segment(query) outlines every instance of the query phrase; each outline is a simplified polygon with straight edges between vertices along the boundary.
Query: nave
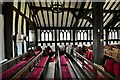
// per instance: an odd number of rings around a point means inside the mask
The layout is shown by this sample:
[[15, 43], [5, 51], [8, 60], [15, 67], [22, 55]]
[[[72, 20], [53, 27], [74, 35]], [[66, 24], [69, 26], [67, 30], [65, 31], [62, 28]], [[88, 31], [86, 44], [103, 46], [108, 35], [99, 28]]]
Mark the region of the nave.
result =
[[[94, 64], [92, 59], [93, 54], [92, 50], [92, 46], [87, 46], [79, 47], [73, 46], [73, 47], [70, 51], [70, 53], [68, 53], [66, 49], [62, 49], [59, 47], [57, 47], [57, 51], [55, 52], [53, 52], [51, 48], [49, 46], [44, 50], [42, 50], [40, 46], [35, 48], [34, 50], [32, 49], [29, 50], [28, 53], [26, 53], [14, 58], [13, 59], [6, 62], [1, 65], [3, 73], [2, 74], [2, 80], [17, 80], [15, 79], [22, 80], [39, 80], [37, 79], [44, 80], [52, 80], [56, 79], [65, 80], [94, 80], [92, 79], [99, 80], [109, 80], [107, 79], [113, 80], [111, 79], [119, 80], [120, 74], [120, 52], [120, 45], [108, 45], [104, 46], [104, 61], [103, 65]], [[84, 50], [85, 52], [85, 53], [83, 52]]]
[[120, 0], [107, 0], [101, 1], [95, 0], [9, 0], [9, 2], [6, 0], [0, 0], [0, 58], [0, 79], [5, 80], [24, 80], [28, 79], [29, 80], [33, 79], [40, 80], [47, 80], [51, 79], [58, 80], [56, 79], [69, 80], [98, 80], [120, 80]]

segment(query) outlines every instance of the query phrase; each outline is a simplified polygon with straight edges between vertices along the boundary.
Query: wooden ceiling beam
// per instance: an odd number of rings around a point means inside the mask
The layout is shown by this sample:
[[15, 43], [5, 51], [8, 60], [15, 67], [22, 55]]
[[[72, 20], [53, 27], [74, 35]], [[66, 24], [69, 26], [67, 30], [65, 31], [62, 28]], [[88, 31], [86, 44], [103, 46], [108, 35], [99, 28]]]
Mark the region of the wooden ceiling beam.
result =
[[[48, 22], [48, 26], [50, 26], [49, 14], [48, 10], [47, 9], [47, 14]], [[46, 0], [45, 5], [46, 3], [46, 7], [48, 7], [47, 0]]]
[[119, 21], [120, 21], [120, 14], [119, 14], [115, 16], [107, 23], [108, 24], [104, 27], [107, 28], [111, 26], [114, 27], [115, 24]]
[[[50, 27], [37, 27], [37, 29], [44, 30], [73, 30], [75, 28], [73, 27], [67, 27], [67, 29], [64, 25], [64, 27], [59, 27], [55, 26], [54, 29], [51, 25]], [[86, 26], [87, 27], [77, 27], [77, 30], [92, 30], [93, 28], [94, 27], [90, 27]], [[108, 27], [108, 29], [114, 29], [115, 30], [120, 29], [120, 27]], [[102, 29], [107, 29], [105, 27]], [[118, 26], [119, 26], [119, 25], [118, 24]]]
[[[54, 26], [54, 14], [52, 10], [52, 18], [53, 28]], [[53, 5], [53, 2], [50, 3]]]
[[[43, 20], [44, 26], [46, 26], [46, 24], [44, 14], [42, 9], [41, 11]], [[39, 1], [40, 7], [42, 7], [41, 1], [40, 3]]]
[[[63, 22], [64, 10], [62, 13], [61, 24], [61, 28], [63, 24]], [[63, 5], [65, 5], [65, 2], [63, 2]]]
[[[57, 30], [55, 29], [64, 30], [73, 30], [75, 28], [73, 27], [68, 27], [67, 25], [67, 29], [64, 25], [64, 27], [59, 27], [55, 26], [54, 29], [51, 25], [50, 27], [37, 27], [37, 29], [44, 30], [55, 30], [53, 29]], [[86, 30], [87, 29], [88, 30], [93, 28], [91, 27], [77, 27], [77, 29], [84, 30], [85, 29]]]
[[[33, 11], [34, 12], [35, 16], [34, 14], [34, 16], [39, 26], [41, 26], [41, 22], [40, 21], [39, 16], [40, 15], [36, 14], [35, 13], [37, 12]], [[34, 1], [33, 4], [35, 6], [36, 6]]]
[[[73, 21], [75, 17], [76, 19], [75, 15], [76, 15], [74, 11], [73, 14], [74, 12], [72, 19], [71, 18], [71, 22], [70, 26], [73, 27], [72, 24], [73, 26]], [[77, 8], [78, 2], [75, 3], [75, 8]]]
[[19, 10], [15, 7], [13, 5], [13, 10], [18, 14], [22, 16], [24, 18], [31, 24], [33, 24], [33, 22], [26, 16]]
[[[105, 23], [111, 15], [113, 13], [110, 13], [105, 20], [105, 21], [102, 22]], [[118, 7], [120, 3], [119, 3], [115, 6], [114, 10]], [[116, 3], [111, 4], [114, 5]], [[110, 7], [111, 10], [112, 7], [114, 6]], [[120, 14], [120, 9], [119, 12]]]
[[[37, 7], [31, 6], [30, 5], [30, 9], [38, 11], [41, 10], [47, 10], [52, 11], [51, 7], [39, 7], [35, 6]], [[80, 8], [63, 8], [63, 11], [72, 11], [77, 12], [75, 11], [80, 11]], [[105, 10], [104, 8], [103, 12], [106, 13], [119, 13], [119, 10]], [[92, 12], [92, 9], [86, 9], [88, 8], [85, 9], [84, 7], [83, 11], [87, 11]], [[59, 8], [59, 10], [62, 10], [62, 8]], [[55, 9], [57, 9], [56, 7]]]
[[[76, 20], [79, 20], [82, 16], [81, 15], [83, 14], [83, 10], [85, 5], [85, 2], [83, 2], [82, 4], [81, 2], [80, 10], [76, 18]], [[84, 20], [84, 18], [82, 18], [82, 20], [80, 24], [80, 26], [81, 26]], [[78, 22], [78, 24], [79, 24], [79, 23]], [[77, 25], [76, 26], [77, 28]]]
[[[88, 9], [91, 3], [92, 2], [89, 2], [87, 8]], [[87, 24], [88, 20], [87, 20], [84, 25], [85, 27]], [[89, 17], [93, 14], [91, 13], [87, 16]]]
[[[36, 15], [34, 15], [34, 12], [36, 11], [30, 10], [31, 15], [32, 13], [32, 18], [35, 26], [39, 26], [39, 24], [37, 20]], [[32, 2], [31, 1], [29, 5], [28, 3], [29, 6], [33, 6]]]
[[[65, 27], [67, 27], [69, 15], [69, 11], [68, 10], [66, 20]], [[69, 4], [68, 8], [70, 8], [71, 4], [71, 2], [69, 2]]]

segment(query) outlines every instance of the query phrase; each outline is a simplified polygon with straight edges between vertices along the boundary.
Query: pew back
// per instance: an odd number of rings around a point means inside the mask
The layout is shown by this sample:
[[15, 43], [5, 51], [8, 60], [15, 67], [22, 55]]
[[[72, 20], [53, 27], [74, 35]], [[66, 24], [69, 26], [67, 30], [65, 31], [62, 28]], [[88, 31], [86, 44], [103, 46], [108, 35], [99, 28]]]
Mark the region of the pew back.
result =
[[27, 53], [23, 53], [25, 54], [22, 54], [16, 57], [11, 59], [6, 62], [1, 64], [0, 67], [2, 67], [2, 73], [3, 73], [18, 63], [22, 60], [26, 58], [27, 57]]
[[19, 72], [15, 74], [10, 80], [17, 80], [15, 79], [20, 80], [18, 79], [22, 80], [21, 79], [26, 77], [27, 75], [27, 73], [28, 75], [30, 71], [31, 72], [35, 65], [38, 60], [39, 62], [39, 59], [41, 59], [43, 55], [43, 51], [39, 54], [27, 64], [23, 67], [25, 68], [22, 68], [22, 69], [18, 71]]
[[97, 74], [101, 74], [104, 78], [104, 79], [108, 79], [112, 80], [114, 78], [111, 76], [106, 72], [101, 69], [95, 64], [94, 64], [88, 60], [86, 58], [75, 51], [73, 52], [76, 53], [78, 57], [81, 57], [83, 61], [83, 64], [82, 64], [84, 67], [84, 61], [86, 61], [90, 66], [91, 64], [91, 66], [93, 70], [93, 74], [95, 78], [97, 78]]

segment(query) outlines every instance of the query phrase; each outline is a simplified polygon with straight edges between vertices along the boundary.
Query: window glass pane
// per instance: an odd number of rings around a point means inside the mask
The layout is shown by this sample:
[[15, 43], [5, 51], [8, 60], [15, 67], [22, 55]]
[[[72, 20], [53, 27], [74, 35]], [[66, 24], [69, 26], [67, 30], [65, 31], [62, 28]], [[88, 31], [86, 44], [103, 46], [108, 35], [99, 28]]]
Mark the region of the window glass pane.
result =
[[44, 41], [44, 32], [42, 32], [41, 36], [41, 40]]

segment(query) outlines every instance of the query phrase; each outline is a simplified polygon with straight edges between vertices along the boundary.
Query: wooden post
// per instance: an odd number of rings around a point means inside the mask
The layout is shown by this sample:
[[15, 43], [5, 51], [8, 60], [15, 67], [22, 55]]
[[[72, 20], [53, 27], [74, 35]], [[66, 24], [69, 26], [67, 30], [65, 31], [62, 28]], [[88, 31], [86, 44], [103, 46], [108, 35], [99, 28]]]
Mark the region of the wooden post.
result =
[[102, 64], [103, 62], [103, 41], [104, 43], [103, 36], [103, 3], [101, 2], [97, 3], [99, 2], [93, 2], [92, 6], [93, 10], [92, 8], [93, 12], [93, 59], [96, 64]]
[[3, 9], [4, 21], [4, 34], [5, 48], [5, 58], [8, 59], [12, 58], [13, 54], [12, 49], [12, 38], [13, 40], [12, 34], [12, 30], [13, 16], [13, 10], [12, 9], [13, 3], [11, 2], [7, 3], [9, 2], [4, 2], [3, 4], [3, 8], [2, 11]]

